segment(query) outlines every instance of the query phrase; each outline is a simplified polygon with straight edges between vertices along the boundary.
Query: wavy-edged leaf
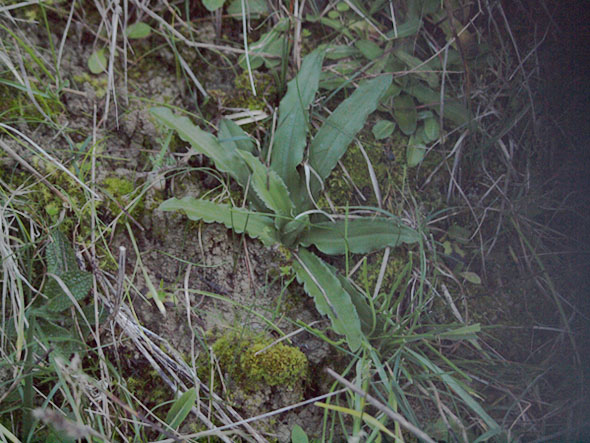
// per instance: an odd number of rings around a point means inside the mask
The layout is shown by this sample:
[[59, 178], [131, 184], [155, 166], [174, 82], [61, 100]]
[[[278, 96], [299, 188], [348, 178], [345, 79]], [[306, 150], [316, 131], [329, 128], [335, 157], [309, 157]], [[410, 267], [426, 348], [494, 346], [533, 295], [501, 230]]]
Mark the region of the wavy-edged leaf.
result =
[[172, 429], [176, 430], [182, 423], [188, 415], [195, 404], [197, 397], [196, 389], [193, 387], [182, 394], [174, 403], [168, 412], [166, 418], [166, 422]]
[[328, 265], [312, 253], [304, 249], [300, 249], [297, 255], [299, 261], [294, 261], [293, 265], [298, 281], [303, 285], [305, 290], [314, 300], [318, 313], [329, 316], [333, 328], [335, 332], [346, 337], [349, 348], [354, 352], [359, 349], [363, 339], [359, 317], [348, 293], [344, 290], [336, 275]]
[[367, 302], [366, 296], [357, 289], [348, 279], [337, 272], [336, 269], [328, 265], [337, 276], [343, 288], [349, 295], [361, 322], [361, 327], [366, 336], [369, 336], [374, 333], [379, 334], [383, 332], [385, 322], [382, 315], [376, 315], [376, 313]]
[[[421, 84], [415, 84], [406, 88], [406, 92], [416, 98], [420, 102], [424, 104], [439, 114], [440, 108], [440, 93], [433, 90]], [[466, 124], [470, 121], [468, 109], [457, 100], [445, 98], [445, 101], [443, 111], [443, 117], [458, 125], [462, 125]]]
[[[91, 273], [84, 271], [80, 269], [72, 246], [68, 242], [66, 237], [62, 232], [57, 229], [53, 229], [51, 233], [51, 242], [47, 245], [45, 255], [47, 263], [47, 270], [49, 274], [54, 275], [62, 281], [76, 301], [80, 300], [87, 296], [93, 284]], [[56, 279], [50, 276], [43, 290], [49, 300], [40, 310], [44, 312], [61, 312], [69, 308], [74, 303], [62, 288]]]
[[272, 218], [240, 208], [236, 208], [225, 204], [220, 204], [187, 196], [181, 199], [172, 198], [165, 201], [160, 205], [159, 209], [165, 211], [180, 211], [185, 213], [189, 219], [197, 221], [202, 220], [207, 223], [220, 223], [233, 230], [238, 233], [245, 233], [254, 238], [259, 238], [266, 246], [270, 246], [278, 242], [278, 235]]
[[238, 151], [240, 155], [248, 165], [252, 171], [251, 185], [257, 195], [264, 203], [267, 207], [278, 215], [275, 223], [279, 229], [286, 223], [288, 218], [292, 217], [295, 208], [290, 198], [286, 185], [276, 172], [268, 168], [256, 157], [250, 153], [245, 151]]
[[[62, 281], [76, 300], [80, 300], [87, 296], [92, 287], [93, 281], [91, 273], [75, 269], [64, 273], [58, 276]], [[72, 306], [73, 302], [67, 294], [63, 290], [56, 280], [53, 278], [47, 282], [44, 292], [51, 299], [41, 309], [50, 312], [61, 312]]]
[[394, 116], [401, 131], [406, 135], [410, 135], [415, 132], [417, 125], [417, 110], [413, 98], [405, 93], [394, 98], [393, 102]]
[[255, 149], [255, 144], [247, 133], [242, 130], [240, 126], [233, 121], [228, 119], [222, 119], [219, 124], [218, 139], [222, 146], [227, 147], [231, 150], [237, 149], [249, 152], [254, 153]]
[[296, 169], [303, 159], [303, 155], [306, 144], [306, 136], [308, 131], [307, 110], [311, 104], [317, 91], [318, 87], [325, 50], [319, 47], [304, 58], [298, 75], [288, 83], [288, 89], [279, 106], [279, 117], [271, 157], [271, 168], [277, 172], [289, 189], [294, 189], [299, 180], [299, 175]]
[[317, 172], [322, 179], [327, 178], [357, 133], [364, 125], [368, 116], [376, 109], [382, 96], [392, 82], [392, 76], [383, 76], [361, 83], [351, 96], [344, 100], [327, 119], [310, 144], [309, 155], [310, 166]]
[[202, 130], [191, 122], [187, 117], [173, 114], [171, 110], [165, 107], [155, 107], [150, 109], [150, 113], [154, 116], [157, 121], [168, 128], [176, 131], [181, 139], [189, 143], [198, 152], [207, 156], [214, 162], [216, 167], [219, 171], [229, 173], [241, 186], [245, 187], [250, 174], [247, 166], [241, 157], [239, 156], [235, 147], [225, 145], [221, 145], [215, 136]]
[[51, 240], [47, 245], [45, 255], [47, 263], [47, 272], [59, 275], [65, 272], [79, 269], [73, 248], [68, 242], [66, 237], [59, 229], [53, 229], [51, 232]]
[[420, 237], [416, 231], [394, 219], [381, 217], [375, 218], [366, 218], [339, 220], [335, 222], [323, 222], [313, 224], [307, 232], [301, 237], [300, 244], [306, 246], [315, 245], [321, 252], [331, 255], [343, 254], [347, 251], [354, 253], [366, 253], [384, 248], [388, 246], [395, 247], [402, 243], [416, 243]]
[[298, 243], [299, 237], [303, 231], [309, 228], [309, 221], [310, 223], [309, 215], [305, 214], [305, 215], [294, 218], [284, 225], [280, 232], [280, 240], [282, 245], [288, 248], [295, 247]]

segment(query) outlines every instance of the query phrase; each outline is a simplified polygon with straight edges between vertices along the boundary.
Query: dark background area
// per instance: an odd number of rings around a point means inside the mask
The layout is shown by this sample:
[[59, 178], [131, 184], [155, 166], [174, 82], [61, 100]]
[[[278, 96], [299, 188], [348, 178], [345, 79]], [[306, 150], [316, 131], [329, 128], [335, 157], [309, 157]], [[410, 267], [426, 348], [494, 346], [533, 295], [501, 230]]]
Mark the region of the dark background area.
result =
[[[587, 386], [590, 379], [590, 150], [590, 0], [567, 1], [546, 1], [520, 1], [504, 3], [517, 40], [530, 52], [538, 44], [537, 56], [539, 68], [537, 76], [530, 79], [535, 99], [535, 111], [539, 144], [535, 170], [546, 188], [544, 192], [551, 197], [551, 202], [559, 202], [562, 206], [550, 221], [551, 227], [567, 235], [568, 241], [560, 252], [562, 269], [552, 269], [552, 275], [560, 276], [558, 292], [575, 306], [569, 327], [576, 338], [577, 354], [564, 339], [562, 350], [550, 364], [559, 373], [560, 365], [578, 367], [577, 381], [571, 385], [571, 392], [563, 392], [563, 402], [582, 397], [574, 415], [564, 419], [563, 427], [570, 430], [557, 439], [565, 438], [569, 441], [590, 441], [590, 391]], [[585, 392], [580, 397], [579, 388]]]

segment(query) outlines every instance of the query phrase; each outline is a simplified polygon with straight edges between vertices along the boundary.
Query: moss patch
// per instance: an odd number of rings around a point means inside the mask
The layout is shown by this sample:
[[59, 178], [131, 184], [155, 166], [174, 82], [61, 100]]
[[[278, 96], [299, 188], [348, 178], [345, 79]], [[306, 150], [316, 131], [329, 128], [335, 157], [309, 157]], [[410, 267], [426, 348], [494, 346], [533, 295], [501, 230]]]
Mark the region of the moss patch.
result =
[[267, 349], [264, 349], [274, 341], [263, 335], [240, 334], [236, 332], [230, 332], [217, 339], [213, 345], [213, 350], [224, 373], [228, 374], [244, 391], [253, 391], [258, 389], [263, 385], [272, 387], [283, 386], [291, 390], [302, 387], [307, 378], [308, 370], [308, 362], [306, 357], [298, 348], [280, 343], [274, 345]]

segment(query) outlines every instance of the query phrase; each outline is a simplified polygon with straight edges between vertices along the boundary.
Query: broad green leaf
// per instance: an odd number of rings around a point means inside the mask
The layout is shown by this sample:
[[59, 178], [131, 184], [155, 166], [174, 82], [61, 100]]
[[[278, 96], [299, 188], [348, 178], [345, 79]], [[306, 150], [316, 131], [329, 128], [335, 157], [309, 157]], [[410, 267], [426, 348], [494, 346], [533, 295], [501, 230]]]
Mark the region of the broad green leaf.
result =
[[250, 153], [245, 151], [237, 151], [252, 170], [251, 185], [257, 195], [264, 203], [267, 207], [278, 215], [275, 224], [279, 229], [287, 223], [287, 219], [292, 217], [295, 208], [289, 196], [289, 193], [283, 181], [276, 172], [268, 168], [256, 157]]
[[308, 130], [308, 109], [312, 102], [317, 91], [325, 50], [317, 49], [304, 58], [299, 74], [288, 83], [287, 93], [281, 101], [279, 107], [279, 117], [271, 157], [271, 168], [278, 173], [289, 189], [295, 189], [299, 179], [299, 175], [296, 169], [303, 159], [303, 155], [306, 144], [306, 138]]
[[193, 387], [182, 394], [174, 403], [170, 409], [166, 417], [166, 423], [174, 430], [178, 429], [179, 427], [188, 415], [195, 404], [197, 397], [196, 389]]
[[105, 54], [105, 49], [103, 48], [98, 50], [97, 50], [92, 53], [88, 60], [87, 65], [92, 74], [99, 74], [105, 71], [107, 66], [107, 62]]
[[372, 131], [374, 136], [376, 140], [381, 140], [387, 138], [392, 135], [392, 134], [395, 129], [396, 125], [394, 122], [387, 120], [380, 120], [373, 126]]
[[348, 4], [343, 1], [336, 3], [336, 10], [342, 12], [348, 11], [350, 8]]
[[[406, 92], [414, 97], [419, 101], [438, 113], [440, 112], [440, 101], [441, 97], [439, 92], [436, 92], [429, 88], [421, 84], [416, 84], [406, 88]], [[462, 105], [459, 101], [445, 98], [445, 101], [443, 111], [443, 117], [458, 125], [462, 125], [466, 124], [470, 121], [468, 109]]]
[[45, 254], [47, 263], [47, 272], [59, 275], [68, 271], [78, 270], [79, 268], [73, 248], [69, 243], [65, 235], [59, 229], [53, 229], [51, 232], [51, 240], [47, 245]]
[[[364, 125], [368, 116], [376, 109], [382, 96], [391, 83], [392, 78], [389, 74], [361, 83], [351, 96], [344, 100], [327, 119], [312, 141], [309, 150], [309, 164], [323, 180], [327, 178], [357, 133]], [[314, 189], [318, 189], [317, 184]]]
[[319, 258], [305, 249], [300, 249], [298, 253], [299, 261], [294, 261], [293, 265], [298, 281], [303, 284], [305, 290], [314, 300], [318, 313], [329, 316], [333, 328], [335, 332], [346, 337], [349, 348], [354, 352], [358, 350], [363, 340], [359, 317], [349, 295], [343, 288], [334, 272]]
[[427, 151], [427, 147], [415, 138], [415, 137], [411, 136], [408, 142], [406, 153], [406, 160], [408, 167], [415, 167], [421, 163]]
[[366, 40], [357, 40], [355, 43], [356, 48], [361, 52], [363, 56], [370, 60], [375, 60], [383, 54], [383, 49], [377, 45], [377, 44], [370, 40]]
[[237, 149], [249, 152], [254, 153], [255, 149], [255, 145], [249, 135], [241, 129], [241, 127], [231, 120], [226, 119], [222, 119], [219, 124], [218, 139], [222, 146], [227, 146], [226, 149], [233, 150]]
[[417, 112], [415, 104], [411, 96], [403, 94], [394, 98], [393, 102], [394, 116], [401, 131], [406, 135], [410, 135], [415, 132], [417, 125]]
[[481, 285], [481, 279], [478, 274], [469, 271], [465, 271], [460, 273], [461, 276], [465, 278], [468, 282], [473, 283], [471, 284]]
[[167, 107], [155, 107], [149, 110], [158, 122], [168, 128], [176, 131], [182, 140], [189, 142], [196, 151], [205, 155], [211, 159], [219, 171], [229, 173], [242, 187], [246, 186], [250, 173], [249, 169], [234, 147], [220, 144], [216, 137], [202, 130], [191, 122], [187, 117], [174, 115]]
[[[263, 15], [267, 15], [269, 11], [268, 6], [266, 0], [243, 0], [245, 5], [245, 12], [247, 17], [251, 19], [258, 19]], [[242, 0], [233, 0], [229, 5], [227, 9], [227, 14], [236, 19], [243, 19]]]
[[438, 86], [439, 81], [438, 76], [433, 70], [431, 66], [427, 62], [426, 64], [421, 60], [411, 55], [400, 49], [399, 49], [394, 52], [396, 57], [400, 60], [414, 73], [427, 82], [430, 87], [435, 88]]
[[[81, 270], [77, 262], [73, 248], [68, 242], [66, 236], [57, 229], [51, 231], [51, 242], [47, 245], [46, 252], [47, 269], [48, 273], [57, 276], [64, 284], [68, 289], [75, 300], [80, 300], [87, 296], [92, 286], [93, 282], [91, 273]], [[49, 300], [40, 310], [46, 312], [61, 312], [72, 306], [72, 301], [54, 277], [49, 276], [43, 291]]]
[[[259, 40], [249, 46], [250, 68], [255, 69], [264, 62], [267, 68], [275, 67], [280, 63], [280, 59], [288, 45], [287, 37], [284, 31], [285, 25], [285, 21], [280, 21], [268, 32], [263, 34]], [[238, 59], [238, 63], [243, 70], [248, 68], [245, 54]]]
[[433, 116], [424, 120], [424, 132], [428, 142], [432, 142], [438, 139], [440, 133], [440, 129], [438, 121]]
[[266, 246], [270, 246], [278, 242], [278, 235], [272, 218], [258, 213], [250, 212], [245, 209], [232, 207], [225, 204], [220, 204], [187, 196], [181, 199], [172, 198], [165, 201], [160, 205], [159, 209], [165, 211], [181, 211], [185, 213], [189, 219], [197, 221], [202, 220], [207, 223], [217, 222], [222, 224], [238, 233], [245, 233], [254, 238], [259, 238]]
[[299, 238], [303, 231], [309, 228], [309, 217], [307, 214], [289, 221], [289, 222], [284, 225], [280, 232], [280, 240], [282, 245], [288, 248], [296, 246], [298, 242]]
[[424, 0], [422, 3], [422, 8], [423, 14], [432, 14], [436, 12], [442, 7], [443, 3], [440, 2], [440, 0]]
[[387, 33], [386, 36], [389, 38], [403, 38], [411, 36], [417, 34], [422, 24], [422, 22], [418, 16], [412, 16], [407, 18], [405, 22], [397, 25], [397, 27]]
[[[80, 300], [87, 296], [93, 284], [92, 274], [76, 269], [64, 273], [60, 275], [55, 274], [60, 278], [76, 300]], [[61, 312], [69, 308], [73, 303], [69, 296], [66, 294], [56, 280], [52, 278], [47, 283], [43, 293], [51, 299], [44, 305], [42, 309], [51, 312]]]
[[308, 443], [309, 441], [307, 436], [304, 430], [298, 425], [294, 425], [292, 429], [291, 436], [291, 443]]
[[84, 354], [84, 344], [78, 336], [76, 328], [59, 326], [54, 322], [47, 321], [37, 313], [37, 323], [35, 326], [36, 337], [43, 343], [50, 346], [54, 352], [67, 359], [71, 357], [72, 353], [76, 352]]
[[368, 336], [373, 333], [381, 333], [384, 328], [384, 321], [383, 316], [377, 315], [368, 303], [365, 295], [358, 290], [350, 282], [347, 278], [339, 274], [335, 268], [327, 264], [327, 265], [337, 276], [344, 290], [348, 293], [360, 319], [362, 329], [366, 336]]
[[223, 7], [225, 0], [202, 0], [204, 5], [207, 10], [212, 12], [215, 11], [220, 8]]
[[151, 27], [147, 24], [143, 22], [138, 22], [131, 25], [126, 28], [126, 34], [129, 39], [139, 39], [147, 37], [151, 34]]
[[359, 50], [353, 47], [346, 45], [332, 45], [327, 48], [325, 58], [331, 60], [338, 60], [344, 58], [353, 57], [359, 55]]
[[[321, 25], [327, 26], [335, 30], [336, 32], [341, 34], [351, 40], [355, 40], [355, 36], [351, 32], [348, 25], [342, 23], [341, 20], [337, 19], [330, 18], [326, 16], [318, 17]], [[319, 20], [317, 16], [307, 15], [306, 20], [312, 22]]]
[[363, 67], [361, 63], [358, 59], [354, 58], [355, 59], [340, 60], [338, 63], [331, 65], [330, 70], [322, 72], [320, 76], [319, 88], [321, 89], [332, 90], [344, 88], [351, 86], [350, 77], [356, 74]]
[[366, 253], [384, 248], [388, 246], [394, 247], [402, 243], [416, 243], [420, 238], [417, 232], [394, 219], [381, 217], [373, 218], [366, 217], [357, 219], [339, 220], [335, 222], [324, 222], [312, 224], [311, 228], [301, 237], [301, 245], [306, 246], [315, 245], [321, 252], [331, 255], [343, 254], [347, 251], [354, 253]]

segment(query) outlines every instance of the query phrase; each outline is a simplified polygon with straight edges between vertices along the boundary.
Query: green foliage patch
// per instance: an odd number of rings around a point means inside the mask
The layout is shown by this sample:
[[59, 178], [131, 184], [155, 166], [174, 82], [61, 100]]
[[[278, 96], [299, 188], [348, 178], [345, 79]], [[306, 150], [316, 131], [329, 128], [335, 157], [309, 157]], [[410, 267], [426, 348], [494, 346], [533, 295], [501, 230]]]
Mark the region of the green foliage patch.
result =
[[[248, 191], [249, 210], [187, 197], [180, 199], [172, 198], [161, 204], [160, 209], [167, 211], [182, 211], [192, 220], [221, 223], [239, 233], [244, 232], [254, 238], [259, 238], [268, 246], [279, 243], [293, 251], [298, 263], [295, 268], [298, 279], [315, 302], [319, 312], [329, 317], [334, 330], [345, 337], [351, 350], [356, 351], [367, 338], [361, 330], [361, 323], [371, 323], [373, 318], [360, 318], [358, 309], [363, 313], [372, 311], [362, 294], [348, 290], [341, 284], [337, 273], [312, 252], [304, 249], [313, 245], [326, 254], [365, 253], [405, 243], [417, 243], [420, 239], [419, 233], [392, 216], [380, 217], [328, 215], [320, 210], [313, 210], [325, 180], [333, 170], [355, 136], [363, 127], [369, 115], [375, 111], [392, 81], [391, 76], [381, 76], [361, 83], [357, 89], [338, 106], [308, 143], [307, 138], [309, 123], [308, 109], [316, 93], [326, 48], [320, 47], [305, 57], [300, 72], [288, 85], [288, 90], [279, 107], [279, 119], [269, 166], [260, 158], [236, 144], [228, 143], [223, 144], [214, 136], [193, 125], [187, 117], [176, 116], [167, 107], [152, 108], [151, 113], [160, 124], [175, 131], [197, 151], [209, 157], [220, 171], [227, 173]], [[247, 135], [234, 126], [233, 137], [248, 139]], [[304, 151], [307, 146], [309, 155], [304, 160]]]

